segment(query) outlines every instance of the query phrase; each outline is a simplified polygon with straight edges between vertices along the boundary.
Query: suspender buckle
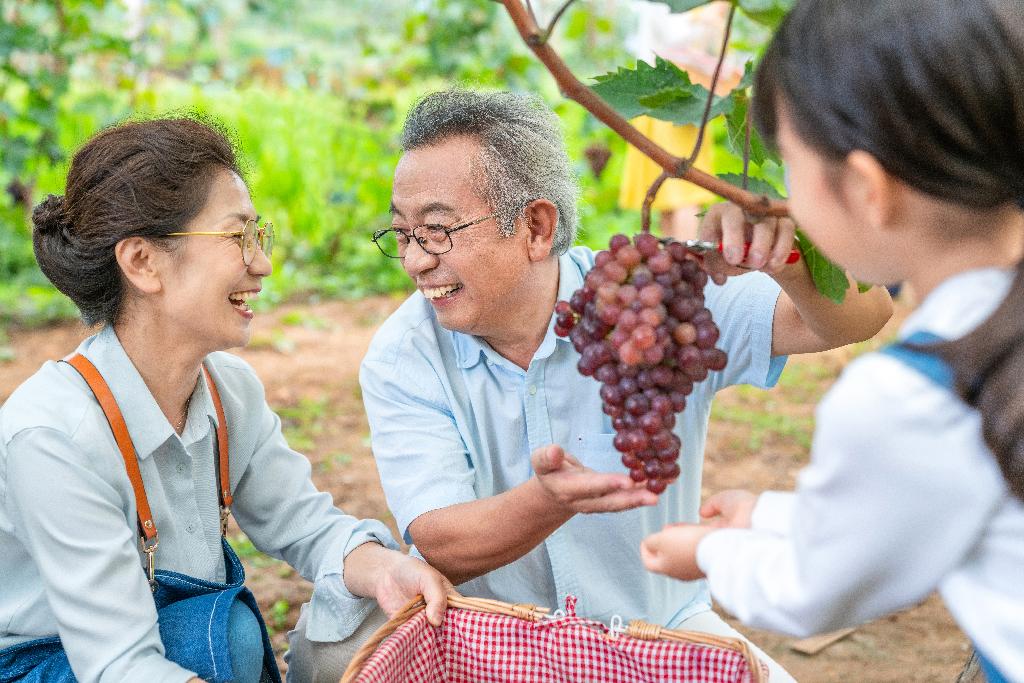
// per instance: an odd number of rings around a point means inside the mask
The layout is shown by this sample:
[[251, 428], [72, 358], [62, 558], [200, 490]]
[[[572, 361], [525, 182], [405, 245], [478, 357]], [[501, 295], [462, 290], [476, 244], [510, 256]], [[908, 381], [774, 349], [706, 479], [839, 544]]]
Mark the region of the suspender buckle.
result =
[[228, 522], [231, 514], [231, 510], [230, 506], [221, 506], [220, 513], [220, 519], [221, 535], [226, 537], [227, 526], [228, 528]]
[[155, 552], [159, 546], [158, 535], [154, 535], [153, 539], [147, 540], [144, 538], [140, 538], [140, 549], [146, 556], [147, 573], [151, 591], [155, 593], [157, 585], [155, 579]]

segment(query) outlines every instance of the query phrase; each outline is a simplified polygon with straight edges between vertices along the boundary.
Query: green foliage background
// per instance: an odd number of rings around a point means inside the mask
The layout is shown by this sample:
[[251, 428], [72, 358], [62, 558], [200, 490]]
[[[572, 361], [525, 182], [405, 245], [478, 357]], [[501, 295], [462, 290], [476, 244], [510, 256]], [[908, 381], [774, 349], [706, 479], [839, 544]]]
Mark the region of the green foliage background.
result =
[[[283, 0], [0, 0], [0, 143], [0, 290], [0, 339], [4, 323], [33, 324], [76, 315], [70, 302], [52, 289], [36, 267], [31, 248], [29, 209], [49, 192], [62, 193], [68, 160], [78, 146], [101, 128], [126, 118], [195, 111], [214, 115], [237, 134], [257, 210], [275, 222], [282, 234], [262, 306], [291, 297], [354, 297], [405, 290], [408, 282], [394, 262], [380, 256], [368, 238], [373, 229], [385, 225], [399, 124], [410, 105], [422, 94], [454, 84], [540, 92], [561, 116], [571, 157], [576, 161], [583, 193], [580, 205], [583, 242], [599, 247], [614, 232], [637, 230], [638, 212], [616, 206], [625, 144], [574, 103], [561, 99], [550, 76], [523, 44], [501, 6], [489, 0], [413, 0], [409, 2]], [[588, 82], [605, 73], [602, 83], [636, 95], [649, 110], [666, 101], [697, 100], [702, 89], [659, 64], [659, 92], [630, 86], [634, 66], [612, 73], [631, 61], [623, 48], [633, 16], [623, 0], [579, 2], [564, 16], [553, 42], [575, 72]], [[713, 139], [722, 149], [719, 172], [738, 172], [742, 166], [728, 148], [737, 131], [723, 117], [715, 121]], [[781, 13], [790, 0], [736, 0], [755, 20]], [[583, 149], [597, 143], [612, 151], [610, 164], [598, 178], [587, 165]], [[767, 32], [742, 16], [733, 42], [764, 43]], [[781, 174], [773, 160], [757, 157], [754, 171], [777, 187]], [[733, 115], [744, 94], [722, 101], [720, 113]], [[675, 0], [666, 4], [699, 5], [691, 0]]]
[[[398, 128], [407, 109], [421, 94], [454, 84], [541, 91], [563, 116], [573, 158], [579, 160], [584, 194], [582, 205], [587, 238], [593, 241], [636, 224], [636, 213], [616, 209], [617, 178], [624, 145], [575, 105], [561, 100], [549, 78], [518, 37], [500, 6], [487, 0], [419, 0], [397, 4], [355, 0], [336, 4], [310, 0], [0, 0], [0, 142], [0, 286], [0, 337], [3, 323], [33, 324], [76, 315], [71, 302], [52, 289], [36, 267], [31, 248], [29, 208], [51, 192], [61, 193], [70, 156], [87, 138], [105, 126], [130, 117], [149, 117], [169, 112], [200, 111], [215, 115], [237, 134], [256, 205], [283, 233], [264, 305], [292, 296], [357, 296], [405, 290], [407, 280], [394, 263], [380, 256], [368, 239], [373, 229], [386, 223]], [[623, 58], [621, 7], [608, 2], [597, 11], [571, 12], [562, 23], [559, 38], [565, 41], [568, 56], [585, 72], [601, 73]], [[613, 147], [612, 163], [599, 180], [588, 171], [581, 149], [597, 141]]]

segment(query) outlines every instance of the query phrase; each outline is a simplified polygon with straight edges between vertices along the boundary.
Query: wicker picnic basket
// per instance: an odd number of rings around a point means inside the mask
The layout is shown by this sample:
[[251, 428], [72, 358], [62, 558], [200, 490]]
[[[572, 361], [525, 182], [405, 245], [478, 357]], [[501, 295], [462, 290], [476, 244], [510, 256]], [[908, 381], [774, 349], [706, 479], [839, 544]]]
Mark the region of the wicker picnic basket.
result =
[[373, 634], [353, 658], [340, 683], [472, 683], [514, 681], [521, 682], [652, 683], [656, 682], [719, 683], [765, 683], [768, 678], [767, 669], [744, 640], [691, 631], [672, 630], [637, 620], [622, 629], [575, 616], [575, 598], [567, 599], [565, 615], [551, 615], [547, 608], [451, 595], [443, 626], [435, 628], [428, 624], [421, 598], [411, 602]]

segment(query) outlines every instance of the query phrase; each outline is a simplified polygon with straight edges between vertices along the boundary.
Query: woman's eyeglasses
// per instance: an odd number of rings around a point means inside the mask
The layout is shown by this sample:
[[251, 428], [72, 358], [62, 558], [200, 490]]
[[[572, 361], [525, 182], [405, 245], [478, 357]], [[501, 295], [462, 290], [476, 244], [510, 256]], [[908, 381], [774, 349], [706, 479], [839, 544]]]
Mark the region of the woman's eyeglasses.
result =
[[258, 246], [269, 260], [272, 254], [275, 236], [274, 227], [272, 223], [266, 220], [261, 226], [258, 219], [246, 221], [243, 230], [235, 231], [194, 231], [167, 233], [166, 236], [215, 236], [236, 237], [240, 238], [240, 245], [244, 265], [249, 266], [255, 257]]

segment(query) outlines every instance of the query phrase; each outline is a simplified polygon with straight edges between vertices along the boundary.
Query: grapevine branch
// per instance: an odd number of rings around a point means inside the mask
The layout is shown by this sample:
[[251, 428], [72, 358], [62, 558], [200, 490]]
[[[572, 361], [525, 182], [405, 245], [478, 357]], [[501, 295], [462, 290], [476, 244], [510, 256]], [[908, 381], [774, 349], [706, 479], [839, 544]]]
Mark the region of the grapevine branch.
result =
[[710, 83], [709, 92], [694, 148], [687, 162], [688, 166], [692, 166], [695, 162], [700, 151], [708, 122], [723, 64], [731, 32], [736, 6], [731, 5], [725, 28], [719, 57]]
[[751, 110], [748, 106], [745, 117], [745, 136], [743, 162], [743, 188], [746, 189], [749, 181], [749, 167], [751, 152]]
[[788, 216], [787, 203], [753, 193], [690, 166], [687, 160], [673, 155], [639, 132], [592, 90], [579, 81], [560, 57], [548, 43], [546, 34], [530, 15], [522, 0], [500, 0], [524, 41], [537, 56], [555, 79], [563, 95], [575, 101], [661, 167], [667, 177], [682, 178], [739, 205], [751, 215], [764, 216]]
[[548, 27], [543, 35], [543, 42], [546, 42], [553, 35], [556, 24], [562, 16], [575, 1], [576, 0], [566, 0], [560, 8], [559, 8], [550, 21]]
[[533, 9], [532, 5], [531, 0], [525, 0], [528, 11], [531, 18], [536, 23], [536, 15]]
[[656, 196], [662, 185], [669, 177], [667, 172], [663, 171], [656, 179], [651, 186], [648, 191], [643, 202], [641, 212], [641, 228], [643, 232], [650, 232], [651, 208]]

